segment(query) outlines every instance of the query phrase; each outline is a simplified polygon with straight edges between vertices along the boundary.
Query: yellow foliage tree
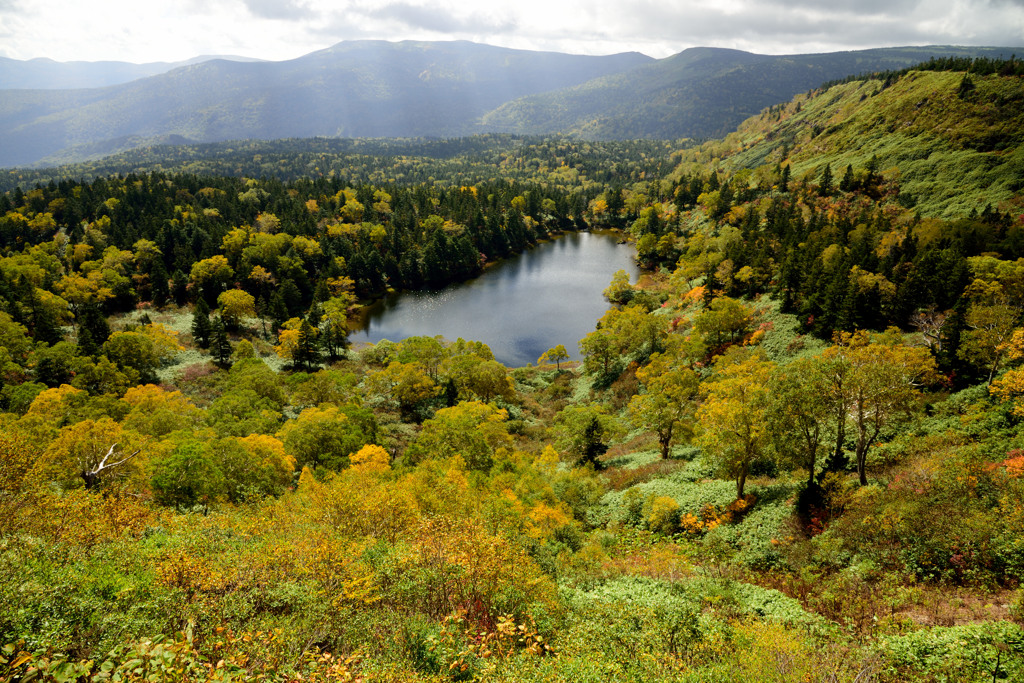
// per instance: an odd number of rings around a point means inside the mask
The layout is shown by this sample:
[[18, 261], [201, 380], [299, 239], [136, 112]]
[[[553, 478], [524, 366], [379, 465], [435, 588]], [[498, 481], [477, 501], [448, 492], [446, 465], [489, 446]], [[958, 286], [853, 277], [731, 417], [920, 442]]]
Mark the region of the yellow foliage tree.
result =
[[360, 450], [350, 456], [351, 469], [358, 472], [369, 474], [374, 474], [391, 470], [390, 457], [387, 451], [381, 446], [374, 444], [368, 444], [363, 446]]

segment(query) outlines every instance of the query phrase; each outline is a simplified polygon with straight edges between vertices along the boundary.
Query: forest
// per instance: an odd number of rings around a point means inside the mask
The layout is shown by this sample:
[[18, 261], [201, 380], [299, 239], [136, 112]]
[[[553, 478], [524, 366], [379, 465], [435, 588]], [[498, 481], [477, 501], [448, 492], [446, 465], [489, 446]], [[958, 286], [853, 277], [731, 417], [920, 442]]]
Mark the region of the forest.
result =
[[[843, 681], [1008, 681], [1024, 679], [1024, 200], [1019, 121], [1024, 92], [1017, 62], [950, 62], [830, 84], [759, 113], [721, 141], [593, 143], [570, 139], [493, 136], [446, 141], [288, 141], [149, 148], [74, 167], [5, 171], [0, 217], [0, 681]], [[477, 276], [490, 264], [568, 231], [612, 229], [634, 244], [642, 275], [615, 274], [604, 293], [610, 308], [574, 350], [555, 345], [528, 367], [505, 368], [483, 341], [422, 336], [355, 347], [347, 339], [360, 306], [387, 292], [439, 287]]]

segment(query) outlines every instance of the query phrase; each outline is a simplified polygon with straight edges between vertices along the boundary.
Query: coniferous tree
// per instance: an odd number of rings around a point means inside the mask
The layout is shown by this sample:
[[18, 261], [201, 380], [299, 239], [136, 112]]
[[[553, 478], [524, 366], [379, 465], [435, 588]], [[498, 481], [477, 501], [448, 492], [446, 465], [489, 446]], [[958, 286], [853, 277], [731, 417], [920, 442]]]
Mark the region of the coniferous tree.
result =
[[153, 304], [160, 308], [165, 306], [171, 295], [171, 291], [168, 281], [168, 274], [161, 258], [157, 258], [150, 274], [150, 284]]
[[98, 354], [100, 347], [110, 335], [110, 328], [105, 316], [96, 304], [83, 304], [80, 308], [78, 314], [78, 344], [83, 354], [92, 356]]
[[194, 307], [192, 324], [191, 329], [193, 338], [199, 347], [204, 349], [209, 347], [213, 330], [211, 321], [209, 315], [210, 310], [208, 305], [203, 297], [199, 297]]
[[849, 163], [839, 186], [840, 191], [846, 192], [850, 192], [856, 189], [856, 181], [855, 179], [852, 165]]
[[51, 345], [55, 344], [63, 339], [63, 334], [56, 318], [51, 310], [42, 304], [34, 292], [31, 298], [31, 326], [32, 334], [35, 340]]
[[210, 321], [208, 320], [210, 327], [210, 349], [216, 363], [220, 366], [224, 368], [230, 367], [231, 363], [232, 347], [226, 331], [226, 327], [223, 321], [219, 316]]
[[595, 470], [600, 470], [604, 468], [604, 464], [598, 459], [608, 450], [608, 446], [603, 442], [604, 430], [596, 416], [592, 418], [585, 428], [582, 439], [582, 447], [579, 460], [577, 464], [581, 466], [589, 464], [593, 466]]
[[828, 196], [832, 193], [833, 177], [830, 164], [826, 164], [821, 174], [818, 191], [820, 196]]
[[171, 289], [171, 294], [175, 302], [179, 306], [184, 305], [188, 299], [188, 278], [181, 269], [177, 269], [172, 276]]
[[268, 310], [269, 317], [272, 322], [275, 332], [283, 327], [284, 323], [289, 319], [289, 311], [281, 293], [278, 289], [271, 297]]
[[300, 330], [299, 336], [296, 348], [293, 354], [293, 362], [296, 367], [308, 371], [320, 365], [322, 359], [316, 336], [316, 332], [310, 324], [308, 320], [303, 320]]

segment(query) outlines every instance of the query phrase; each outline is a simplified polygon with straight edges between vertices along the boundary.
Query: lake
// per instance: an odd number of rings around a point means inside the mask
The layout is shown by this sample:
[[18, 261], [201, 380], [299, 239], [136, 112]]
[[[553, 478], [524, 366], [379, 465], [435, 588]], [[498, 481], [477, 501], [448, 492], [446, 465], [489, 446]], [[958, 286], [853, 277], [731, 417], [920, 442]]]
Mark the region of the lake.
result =
[[594, 330], [596, 321], [610, 308], [602, 293], [617, 270], [627, 270], [632, 283], [636, 281], [638, 270], [633, 260], [635, 252], [632, 245], [617, 244], [619, 236], [609, 233], [584, 233], [566, 234], [492, 266], [476, 279], [447, 287], [443, 290], [402, 292], [376, 302], [365, 310], [361, 328], [351, 331], [350, 342], [375, 342], [385, 339], [398, 341], [411, 336], [441, 336], [450, 341], [460, 338], [488, 343], [498, 361], [509, 367], [520, 367], [533, 362], [549, 348], [562, 343], [575, 360], [578, 356], [578, 340]]

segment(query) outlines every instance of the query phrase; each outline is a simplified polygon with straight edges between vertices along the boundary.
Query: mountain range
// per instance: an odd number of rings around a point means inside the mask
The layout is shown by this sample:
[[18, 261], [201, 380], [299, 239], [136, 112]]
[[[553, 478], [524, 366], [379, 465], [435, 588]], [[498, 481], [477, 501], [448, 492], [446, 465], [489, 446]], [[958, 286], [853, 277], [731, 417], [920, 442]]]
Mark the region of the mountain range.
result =
[[[594, 139], [709, 137], [724, 134], [750, 115], [827, 81], [860, 73], [905, 67], [938, 55], [1009, 57], [1014, 48], [963, 48], [943, 46], [881, 49], [811, 55], [768, 56], [717, 48], [692, 48], [660, 61], [638, 53], [595, 56], [516, 50], [466, 42], [350, 41], [288, 61], [272, 62], [207, 59], [105, 87], [65, 89], [5, 89], [0, 92], [0, 167], [45, 165], [89, 159], [149, 144], [296, 137], [453, 137], [486, 132], [559, 133]], [[6, 60], [2, 65], [0, 83], [18, 83], [27, 80]], [[66, 75], [84, 67], [70, 63]], [[158, 71], [157, 64], [140, 66]]]
[[120, 61], [83, 61], [59, 62], [45, 58], [22, 60], [0, 57], [0, 90], [13, 89], [73, 89], [106, 87], [168, 72], [173, 69], [216, 59], [223, 59], [243, 62], [256, 60], [238, 56], [211, 56], [207, 55], [176, 62], [154, 62], [139, 64]]

